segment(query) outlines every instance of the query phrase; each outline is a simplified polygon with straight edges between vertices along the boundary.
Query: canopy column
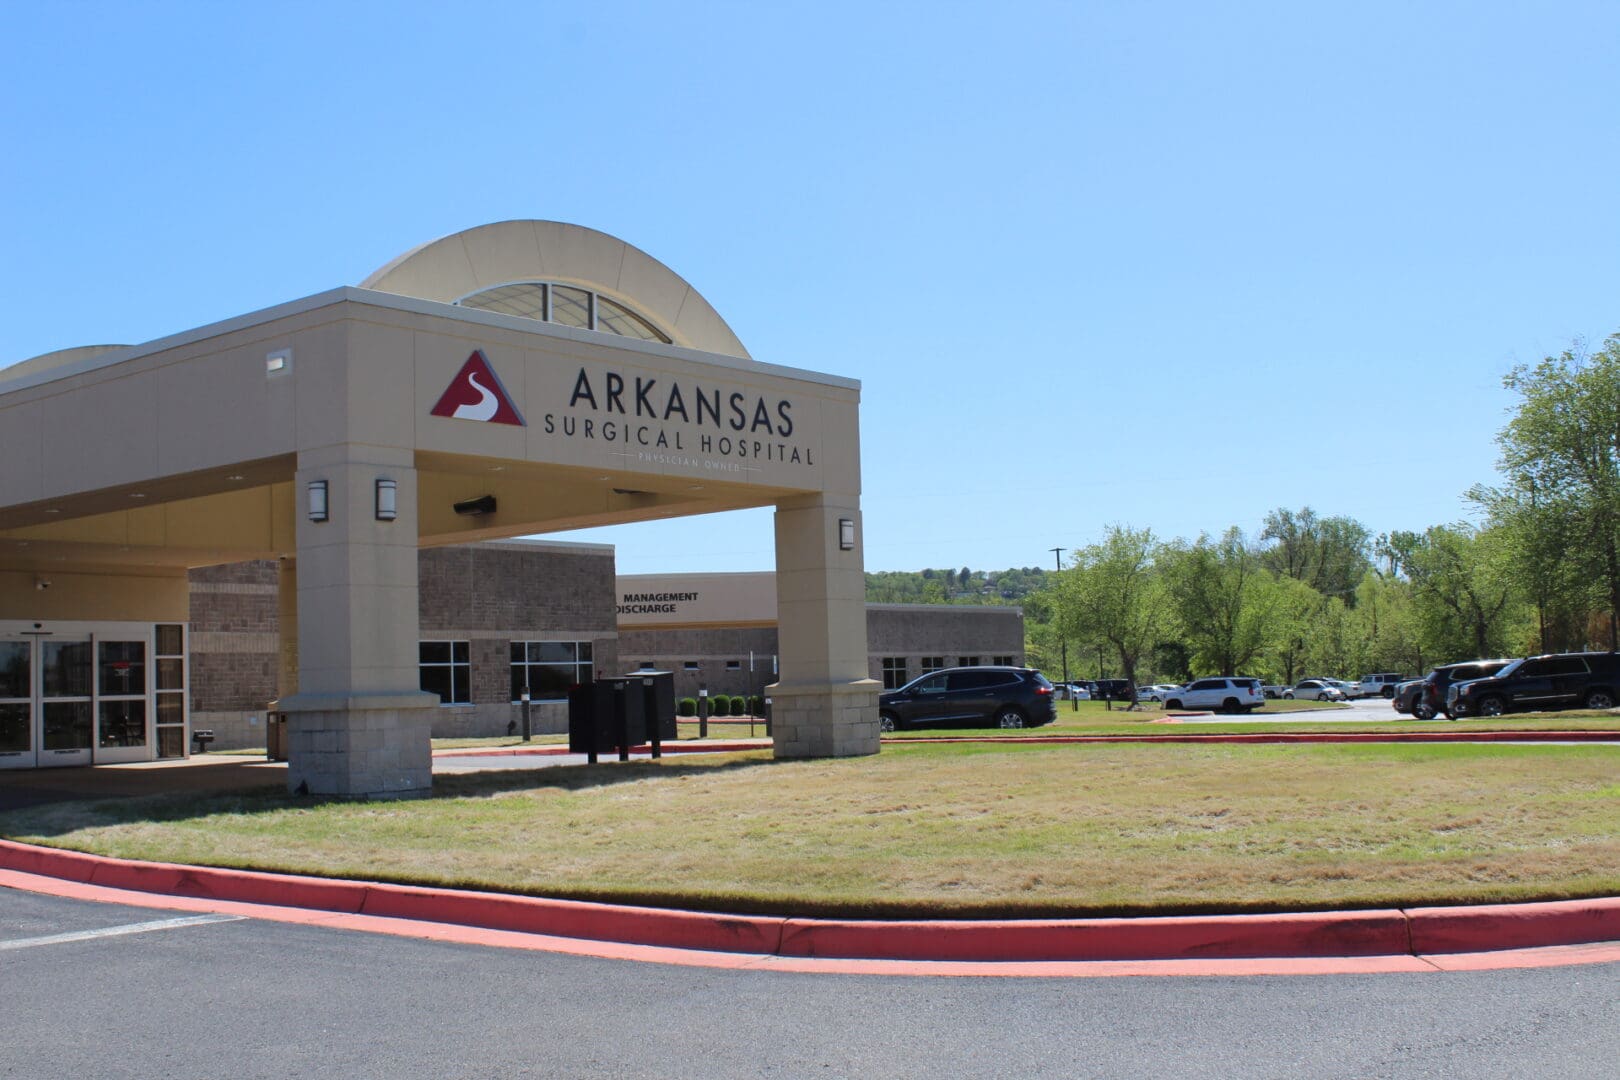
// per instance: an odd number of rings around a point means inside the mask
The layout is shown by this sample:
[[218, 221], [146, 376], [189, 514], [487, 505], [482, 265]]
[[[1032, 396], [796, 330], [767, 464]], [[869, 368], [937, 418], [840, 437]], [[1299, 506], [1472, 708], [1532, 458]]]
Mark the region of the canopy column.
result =
[[876, 753], [879, 749], [877, 697], [881, 685], [868, 675], [864, 570], [858, 495], [815, 494], [779, 501], [775, 517], [780, 672], [778, 682], [770, 688], [775, 756], [785, 758], [852, 756]]
[[290, 789], [297, 793], [365, 797], [392, 797], [425, 794], [431, 789], [430, 728], [439, 697], [419, 690], [418, 656], [417, 484], [412, 451], [347, 443], [299, 453], [296, 481], [297, 506], [296, 622], [297, 692], [282, 698], [277, 708], [286, 715]]

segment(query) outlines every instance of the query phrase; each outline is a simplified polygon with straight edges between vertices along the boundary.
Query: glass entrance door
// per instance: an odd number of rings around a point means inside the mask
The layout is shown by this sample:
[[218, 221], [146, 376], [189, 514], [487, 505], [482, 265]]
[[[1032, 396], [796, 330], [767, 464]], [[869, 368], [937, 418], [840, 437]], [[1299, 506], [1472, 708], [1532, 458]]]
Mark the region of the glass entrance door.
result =
[[83, 639], [42, 638], [38, 643], [39, 671], [40, 737], [37, 764], [41, 766], [91, 765], [94, 729], [93, 696], [94, 659], [92, 642], [87, 637]]
[[0, 768], [32, 768], [36, 763], [34, 732], [34, 643], [31, 639], [0, 636]]

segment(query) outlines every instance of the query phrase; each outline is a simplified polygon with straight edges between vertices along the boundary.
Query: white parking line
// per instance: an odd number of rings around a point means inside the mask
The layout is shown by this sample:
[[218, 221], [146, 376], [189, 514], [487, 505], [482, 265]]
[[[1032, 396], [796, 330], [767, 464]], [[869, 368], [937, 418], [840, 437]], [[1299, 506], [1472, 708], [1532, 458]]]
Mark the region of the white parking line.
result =
[[229, 921], [241, 921], [245, 916], [211, 914], [159, 920], [77, 932], [0, 942], [0, 951], [59, 944], [108, 937], [159, 931]]

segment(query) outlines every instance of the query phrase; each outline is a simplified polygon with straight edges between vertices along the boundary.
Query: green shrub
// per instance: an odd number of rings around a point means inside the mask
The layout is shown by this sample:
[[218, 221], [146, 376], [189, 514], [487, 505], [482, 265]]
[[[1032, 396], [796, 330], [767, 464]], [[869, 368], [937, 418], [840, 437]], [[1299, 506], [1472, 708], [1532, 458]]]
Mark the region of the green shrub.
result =
[[730, 699], [728, 695], [722, 694], [711, 694], [710, 699], [710, 715], [714, 717], [722, 717], [730, 715]]
[[731, 698], [730, 705], [730, 715], [734, 717], [740, 717], [746, 715], [747, 707], [747, 699], [743, 696], [738, 695]]
[[764, 705], [763, 698], [758, 695], [752, 695], [747, 700], [747, 706], [749, 715], [759, 717], [764, 715]]
[[682, 697], [678, 703], [678, 715], [682, 717], [694, 717], [697, 713], [697, 699], [690, 697]]

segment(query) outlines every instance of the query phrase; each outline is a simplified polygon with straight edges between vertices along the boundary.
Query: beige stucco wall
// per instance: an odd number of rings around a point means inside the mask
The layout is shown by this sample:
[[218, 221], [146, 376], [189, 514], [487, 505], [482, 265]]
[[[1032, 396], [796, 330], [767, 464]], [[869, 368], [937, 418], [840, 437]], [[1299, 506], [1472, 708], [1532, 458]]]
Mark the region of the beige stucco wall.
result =
[[[0, 569], [0, 620], [74, 621], [184, 622], [188, 619], [189, 593], [184, 569], [154, 568], [148, 572], [111, 574], [80, 572], [12, 570]], [[37, 588], [40, 582], [49, 582], [47, 589]]]
[[616, 582], [618, 625], [622, 628], [670, 628], [686, 626], [726, 626], [775, 625], [777, 617], [777, 593], [775, 572], [757, 572], [620, 575]]

